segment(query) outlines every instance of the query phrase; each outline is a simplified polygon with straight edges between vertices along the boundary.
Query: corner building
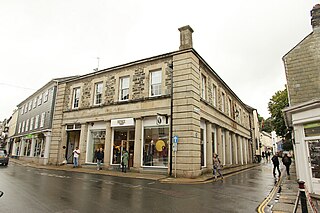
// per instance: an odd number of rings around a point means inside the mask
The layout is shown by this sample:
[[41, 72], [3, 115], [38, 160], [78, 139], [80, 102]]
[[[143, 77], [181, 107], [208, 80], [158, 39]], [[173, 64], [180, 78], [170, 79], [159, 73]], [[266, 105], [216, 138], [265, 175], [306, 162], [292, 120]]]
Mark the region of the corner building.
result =
[[72, 150], [77, 146], [81, 149], [80, 164], [95, 164], [94, 151], [102, 146], [105, 152], [104, 169], [114, 169], [119, 168], [121, 161], [121, 155], [124, 149], [129, 153], [129, 169], [141, 172], [170, 173], [170, 123], [172, 119], [172, 136], [178, 136], [178, 142], [176, 156], [176, 162], [172, 163], [172, 170], [177, 171], [177, 176], [190, 177], [195, 177], [212, 170], [212, 153], [218, 153], [224, 165], [246, 164], [252, 162], [253, 148], [257, 146], [252, 144], [250, 125], [251, 108], [244, 104], [216, 73], [193, 48], [192, 41], [192, 30], [190, 26], [179, 28], [180, 34], [180, 47], [178, 51], [152, 57], [87, 74], [60, 84], [58, 91], [53, 121], [52, 138], [50, 153], [50, 164], [59, 164], [65, 159], [72, 164]]

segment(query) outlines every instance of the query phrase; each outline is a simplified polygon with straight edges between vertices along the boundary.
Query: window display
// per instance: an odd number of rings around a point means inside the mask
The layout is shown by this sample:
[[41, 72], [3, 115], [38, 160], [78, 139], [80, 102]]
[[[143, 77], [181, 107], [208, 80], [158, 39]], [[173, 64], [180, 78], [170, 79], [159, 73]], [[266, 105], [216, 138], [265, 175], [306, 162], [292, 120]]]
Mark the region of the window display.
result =
[[315, 178], [320, 178], [320, 139], [318, 140], [311, 140], [307, 141], [309, 146], [310, 159], [311, 163], [312, 177]]
[[104, 151], [105, 145], [105, 137], [106, 131], [104, 130], [93, 130], [91, 131], [90, 132], [90, 138], [88, 150], [88, 157], [87, 161], [89, 162], [96, 163], [96, 153], [101, 147]]
[[167, 167], [168, 165], [168, 160], [169, 138], [169, 128], [165, 127], [145, 127], [144, 130], [144, 136], [143, 157], [143, 166], [152, 166]]

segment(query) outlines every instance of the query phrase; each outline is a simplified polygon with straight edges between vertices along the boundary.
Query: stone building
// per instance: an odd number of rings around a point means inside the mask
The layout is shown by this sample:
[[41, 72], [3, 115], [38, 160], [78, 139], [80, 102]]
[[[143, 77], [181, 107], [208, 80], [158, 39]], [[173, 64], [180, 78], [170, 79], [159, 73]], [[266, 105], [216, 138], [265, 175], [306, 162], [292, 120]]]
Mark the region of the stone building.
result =
[[[53, 164], [60, 164], [65, 159], [71, 164], [73, 160], [72, 155], [73, 149], [78, 146], [81, 151], [80, 164], [95, 164], [95, 150], [102, 147], [105, 151], [104, 168], [109, 169], [120, 168], [122, 150], [127, 150], [130, 156], [129, 163], [130, 169], [141, 172], [148, 171], [171, 174], [173, 169], [177, 172], [177, 176], [195, 177], [212, 170], [212, 153], [218, 153], [224, 165], [246, 164], [252, 162], [253, 150], [256, 145], [252, 138], [251, 126], [252, 110], [241, 101], [238, 97], [218, 75], [193, 48], [192, 39], [193, 30], [190, 26], [180, 27], [180, 50], [101, 70], [68, 80], [58, 85], [57, 98], [53, 120], [49, 162]], [[176, 163], [170, 160], [176, 153]], [[174, 150], [170, 147], [174, 141]], [[175, 136], [173, 141], [170, 135]]]
[[320, 194], [320, 137], [320, 5], [318, 4], [313, 7], [311, 14], [311, 23], [313, 31], [308, 35], [284, 56], [283, 60], [285, 67], [287, 82], [287, 87], [289, 99], [289, 107], [284, 110], [286, 125], [294, 130], [294, 145], [296, 160], [296, 165], [298, 178], [306, 182], [306, 186], [309, 192]]

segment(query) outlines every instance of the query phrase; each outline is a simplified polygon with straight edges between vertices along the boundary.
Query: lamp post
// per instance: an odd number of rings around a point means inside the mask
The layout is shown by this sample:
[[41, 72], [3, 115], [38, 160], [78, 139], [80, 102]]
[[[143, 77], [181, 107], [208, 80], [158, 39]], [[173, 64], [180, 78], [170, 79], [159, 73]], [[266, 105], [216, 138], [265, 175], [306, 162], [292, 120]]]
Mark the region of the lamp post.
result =
[[172, 176], [172, 156], [173, 150], [172, 152], [173, 146], [173, 63], [172, 63], [168, 65], [168, 66], [170, 70], [171, 80], [171, 84], [170, 101], [170, 165], [169, 176]]

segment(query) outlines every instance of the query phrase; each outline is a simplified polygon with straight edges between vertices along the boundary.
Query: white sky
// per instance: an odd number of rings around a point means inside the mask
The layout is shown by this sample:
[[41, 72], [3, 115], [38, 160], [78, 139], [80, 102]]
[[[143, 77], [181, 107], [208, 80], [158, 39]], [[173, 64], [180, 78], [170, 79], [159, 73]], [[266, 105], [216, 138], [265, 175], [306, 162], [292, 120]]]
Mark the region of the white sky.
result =
[[270, 0], [266, 1], [258, 0], [197, 0], [164, 0], [160, 1], [140, 0], [63, 0], [58, 1], [40, 0], [0, 0], [0, 92], [1, 96], [0, 107], [0, 121], [11, 116], [16, 106], [34, 92], [43, 86], [53, 78], [85, 74], [93, 71], [97, 66], [97, 57], [101, 57], [99, 69], [105, 68], [177, 50], [179, 46], [179, 27], [190, 25], [193, 29], [193, 47], [229, 86], [243, 102], [257, 109], [259, 113], [265, 118], [269, 117], [267, 105], [271, 97], [276, 91], [284, 89], [286, 81], [282, 57], [286, 53], [312, 31], [310, 11], [320, 0]]

